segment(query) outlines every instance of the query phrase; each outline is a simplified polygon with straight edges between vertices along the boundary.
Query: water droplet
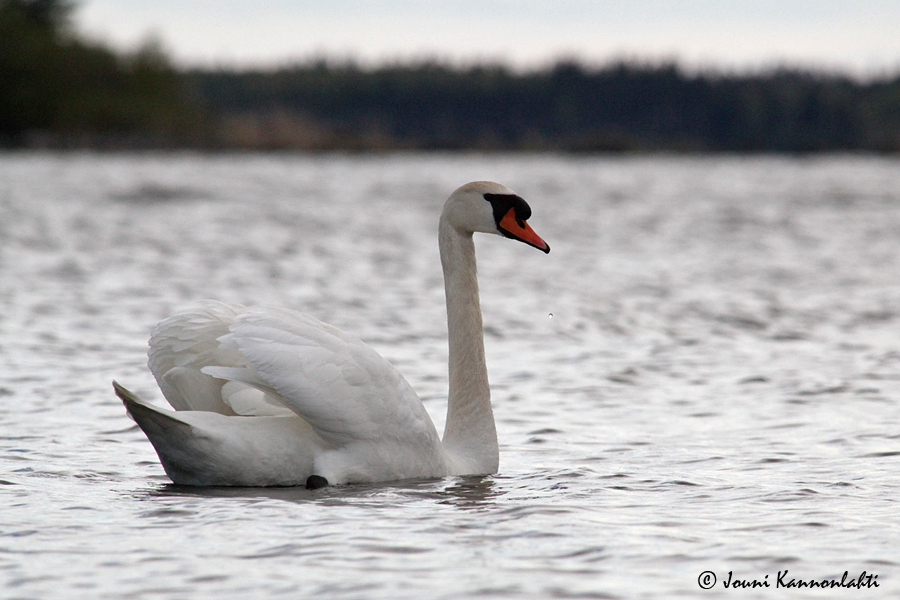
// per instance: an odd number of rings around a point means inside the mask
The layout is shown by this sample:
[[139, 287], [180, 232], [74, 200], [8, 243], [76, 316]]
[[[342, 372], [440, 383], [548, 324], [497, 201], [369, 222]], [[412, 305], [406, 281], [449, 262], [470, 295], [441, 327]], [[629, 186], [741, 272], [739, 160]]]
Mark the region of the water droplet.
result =
[[553, 313], [549, 313], [549, 318], [553, 318]]

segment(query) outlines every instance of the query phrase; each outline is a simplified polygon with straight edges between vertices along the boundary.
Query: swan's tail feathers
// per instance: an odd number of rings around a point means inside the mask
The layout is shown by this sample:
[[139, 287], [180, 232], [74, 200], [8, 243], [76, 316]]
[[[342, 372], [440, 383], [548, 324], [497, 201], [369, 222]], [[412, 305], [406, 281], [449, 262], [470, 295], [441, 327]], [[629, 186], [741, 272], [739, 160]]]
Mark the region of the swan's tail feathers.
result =
[[115, 393], [123, 402], [129, 415], [133, 418], [135, 418], [132, 412], [133, 407], [138, 406], [147, 407], [147, 403], [132, 392], [114, 380], [112, 383]]
[[204, 485], [198, 479], [192, 455], [199, 441], [192, 425], [179, 418], [178, 412], [157, 407], [143, 400], [130, 391], [114, 381], [113, 386], [116, 394], [123, 402], [129, 415], [139, 425], [154, 447], [167, 474], [174, 482], [189, 485]]
[[150, 404], [114, 381], [114, 389], [129, 413], [152, 443], [168, 476], [177, 484], [200, 486], [219, 485], [244, 486], [303, 485], [313, 472], [315, 457], [327, 448], [307, 422], [297, 416], [229, 416], [207, 411], [175, 411]]
[[116, 395], [124, 402], [127, 408], [130, 402], [135, 402], [140, 403], [141, 401], [135, 394], [114, 380], [112, 383]]
[[165, 430], [186, 428], [185, 433], [190, 434], [191, 426], [176, 417], [177, 413], [172, 411], [158, 408], [140, 398], [135, 394], [114, 380], [113, 385], [116, 394], [123, 402], [129, 415], [134, 419], [155, 445], [154, 438], [151, 434], [151, 430], [155, 433]]

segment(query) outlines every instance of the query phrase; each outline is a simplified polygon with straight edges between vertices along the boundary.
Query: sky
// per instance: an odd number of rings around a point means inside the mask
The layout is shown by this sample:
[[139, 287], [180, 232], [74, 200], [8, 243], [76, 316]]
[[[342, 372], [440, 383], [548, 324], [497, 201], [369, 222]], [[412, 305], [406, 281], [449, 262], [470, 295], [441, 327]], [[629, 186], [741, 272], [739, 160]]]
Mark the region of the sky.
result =
[[613, 60], [676, 61], [687, 67], [742, 71], [788, 66], [835, 70], [864, 77], [900, 74], [900, 0], [325, 0], [81, 0], [74, 16], [79, 30], [98, 40], [127, 51], [150, 39], [157, 39], [180, 66], [274, 67], [311, 58], [350, 59], [369, 65], [437, 59], [451, 63], [502, 62], [517, 68], [540, 68], [562, 58], [577, 58], [589, 64], [604, 64]]

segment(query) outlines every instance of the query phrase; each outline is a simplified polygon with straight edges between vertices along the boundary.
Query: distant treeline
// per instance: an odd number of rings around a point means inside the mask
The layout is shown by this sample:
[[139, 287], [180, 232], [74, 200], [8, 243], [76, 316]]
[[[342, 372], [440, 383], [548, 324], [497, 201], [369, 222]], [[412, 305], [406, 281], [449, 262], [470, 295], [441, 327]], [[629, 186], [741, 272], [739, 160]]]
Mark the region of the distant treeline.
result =
[[522, 73], [500, 66], [453, 67], [434, 63], [385, 66], [374, 69], [318, 61], [270, 71], [199, 70], [177, 71], [159, 48], [151, 44], [126, 57], [80, 39], [67, 27], [70, 4], [62, 0], [0, 0], [0, 143], [9, 146], [139, 147], [144, 146], [264, 149], [443, 149], [609, 151], [655, 150], [773, 152], [856, 151], [900, 152], [900, 77], [862, 83], [840, 75], [784, 70], [751, 75], [689, 74], [675, 65], [613, 64], [592, 69], [576, 62], [561, 62], [548, 69]]
[[324, 62], [267, 72], [192, 71], [184, 78], [194, 95], [229, 124], [228, 144], [266, 146], [457, 149], [558, 149], [580, 151], [675, 150], [698, 151], [776, 151], [799, 152], [845, 150], [900, 151], [900, 78], [874, 83], [859, 83], [845, 77], [790, 71], [744, 76], [689, 75], [674, 65], [652, 66], [617, 64], [594, 70], [573, 62], [564, 62], [544, 71], [517, 73], [498, 65], [456, 69], [438, 64], [384, 67], [367, 71], [351, 65], [332, 66]]

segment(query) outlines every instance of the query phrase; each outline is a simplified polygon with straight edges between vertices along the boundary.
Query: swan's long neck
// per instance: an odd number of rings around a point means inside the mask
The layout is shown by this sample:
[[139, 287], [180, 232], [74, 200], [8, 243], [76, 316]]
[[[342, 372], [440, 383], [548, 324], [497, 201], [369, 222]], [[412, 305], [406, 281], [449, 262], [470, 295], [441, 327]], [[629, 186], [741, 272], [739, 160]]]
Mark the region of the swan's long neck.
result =
[[466, 473], [488, 474], [496, 472], [499, 464], [499, 448], [491, 404], [483, 338], [483, 329], [476, 272], [475, 250], [472, 233], [459, 231], [442, 218], [439, 228], [439, 244], [444, 276], [449, 332], [449, 391], [447, 416], [443, 440], [443, 447]]

